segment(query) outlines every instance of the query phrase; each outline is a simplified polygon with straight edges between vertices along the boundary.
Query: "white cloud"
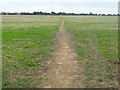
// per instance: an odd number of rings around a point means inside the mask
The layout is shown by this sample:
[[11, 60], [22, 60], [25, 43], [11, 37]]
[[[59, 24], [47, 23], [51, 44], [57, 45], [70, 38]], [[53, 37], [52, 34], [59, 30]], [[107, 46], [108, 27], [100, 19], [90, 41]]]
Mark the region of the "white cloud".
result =
[[86, 8], [84, 7], [80, 8], [82, 7], [77, 7], [71, 8], [58, 6], [54, 7], [53, 10], [52, 10], [50, 6], [48, 7], [43, 7], [45, 6], [39, 7], [41, 6], [38, 6], [34, 7], [22, 7], [24, 8], [20, 7], [22, 8], [16, 8], [18, 9], [14, 8], [12, 9], [8, 8], [4, 9], [5, 12], [9, 12], [7, 11], [12, 12], [29, 12], [38, 11], [49, 12], [53, 11], [58, 12], [60, 12], [73, 13], [71, 12], [76, 13], [88, 13], [93, 12], [94, 13], [98, 13], [103, 14], [101, 13], [108, 14], [117, 14], [117, 9], [113, 8], [100, 8], [86, 7]]
[[6, 3], [19, 2], [118, 2], [120, 0], [1, 0], [0, 3]]
[[[38, 11], [51, 12], [52, 10], [51, 6], [52, 7], [54, 6], [53, 10], [56, 12], [68, 12], [83, 13], [81, 12], [86, 13], [92, 12], [95, 13], [117, 13], [118, 9], [117, 11], [117, 4], [118, 6], [117, 2], [120, 0], [1, 0], [0, 2], [0, 6], [2, 5], [3, 8], [0, 8], [0, 11], [11, 12], [29, 12]], [[89, 6], [89, 2], [92, 3], [90, 2], [95, 2], [99, 4], [100, 1], [101, 3], [106, 5], [107, 2], [109, 4], [107, 5], [112, 4], [111, 7], [110, 5], [108, 9], [108, 6], [102, 7], [102, 4], [99, 8], [97, 5], [91, 4], [94, 6]], [[83, 5], [81, 5], [78, 7], [75, 5], [72, 7], [70, 6], [70, 2], [72, 5], [72, 3], [76, 4], [75, 3], [77, 4], [80, 3], [83, 3]], [[61, 5], [60, 2], [62, 3], [66, 3], [65, 5]], [[49, 2], [54, 2], [54, 4], [49, 4]], [[85, 6], [84, 4], [86, 3], [88, 3], [88, 7], [87, 5]], [[46, 3], [44, 5], [40, 4], [42, 3]], [[28, 5], [32, 4], [31, 5], [31, 6]], [[97, 8], [95, 7], [96, 5], [97, 7]], [[24, 6], [23, 4], [24, 2]], [[38, 4], [39, 2], [39, 6]]]

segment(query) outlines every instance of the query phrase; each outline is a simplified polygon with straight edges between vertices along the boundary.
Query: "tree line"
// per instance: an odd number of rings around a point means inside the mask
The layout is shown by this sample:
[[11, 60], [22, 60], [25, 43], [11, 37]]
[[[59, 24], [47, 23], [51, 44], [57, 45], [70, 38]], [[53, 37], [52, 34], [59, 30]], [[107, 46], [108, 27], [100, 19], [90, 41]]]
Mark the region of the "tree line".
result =
[[80, 14], [76, 13], [69, 13], [61, 12], [57, 13], [52, 11], [51, 13], [45, 12], [40, 12], [42, 11], [38, 12], [34, 11], [36, 12], [29, 13], [31, 12], [19, 12], [21, 13], [15, 12], [14, 13], [8, 12], [1, 12], [0, 15], [77, 15], [75, 16], [80, 15], [87, 15], [91, 16], [89, 15], [94, 16], [119, 16], [119, 14], [95, 14], [91, 12], [89, 13], [78, 13]]

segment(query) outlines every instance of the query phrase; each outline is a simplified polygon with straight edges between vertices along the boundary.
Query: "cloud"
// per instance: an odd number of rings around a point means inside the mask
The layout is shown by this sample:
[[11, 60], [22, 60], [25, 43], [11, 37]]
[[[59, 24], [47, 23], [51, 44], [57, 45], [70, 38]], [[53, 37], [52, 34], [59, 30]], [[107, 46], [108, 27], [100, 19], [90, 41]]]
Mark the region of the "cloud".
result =
[[[53, 10], [56, 12], [68, 12], [83, 13], [81, 12], [86, 13], [92, 12], [95, 13], [117, 13], [118, 9], [117, 11], [117, 7], [118, 3], [117, 5], [118, 0], [98, 0], [100, 1], [96, 0], [3, 0], [1, 1], [0, 2], [0, 6], [2, 6], [2, 8], [0, 8], [0, 11], [11, 12], [29, 12], [38, 11], [51, 12]], [[53, 9], [51, 8], [52, 6], [53, 8]]]
[[78, 2], [76, 3], [83, 2], [116, 2], [116, 3], [120, 0], [1, 0], [0, 3], [6, 3], [19, 2], [71, 2], [75, 3]]
[[4, 11], [9, 12], [32, 12], [36, 11], [51, 12], [51, 11], [58, 12], [65, 12], [70, 13], [68, 12], [73, 13], [71, 12], [78, 13], [91, 13], [89, 12], [98, 13], [102, 14], [101, 13], [108, 14], [112, 13], [111, 14], [117, 13], [117, 9], [113, 8], [100, 8], [86, 7], [68, 7], [62, 6], [64, 7], [59, 6], [55, 6], [52, 10], [51, 6], [46, 7], [44, 6], [34, 6], [32, 7], [23, 7], [13, 8], [15, 7], [11, 8], [4, 8]]

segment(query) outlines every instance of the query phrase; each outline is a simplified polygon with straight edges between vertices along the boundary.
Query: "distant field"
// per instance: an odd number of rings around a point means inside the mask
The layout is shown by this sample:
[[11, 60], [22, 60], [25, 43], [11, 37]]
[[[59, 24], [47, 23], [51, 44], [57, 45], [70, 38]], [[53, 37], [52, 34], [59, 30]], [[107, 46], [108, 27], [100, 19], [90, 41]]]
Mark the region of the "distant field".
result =
[[[55, 37], [56, 33], [59, 29], [60, 19], [59, 17], [55, 17], [55, 15], [53, 19], [51, 16], [3, 16], [3, 34], [2, 32], [3, 38], [3, 42], [2, 40], [3, 48], [2, 46], [3, 52], [3, 88], [8, 88], [6, 87], [12, 88], [31, 87], [35, 87], [35, 85], [41, 81], [41, 78], [39, 78], [40, 72], [41, 70], [38, 71], [39, 66], [40, 68], [41, 63], [47, 59], [51, 56], [50, 54], [53, 50], [54, 43], [56, 39]], [[34, 82], [35, 80], [35, 84]]]
[[[54, 16], [52, 19], [52, 16], [39, 16], [35, 15], [28, 16], [30, 15], [11, 16], [5, 15], [7, 16], [3, 16], [2, 43], [2, 48], [3, 54], [2, 52], [3, 72], [3, 88], [33, 88], [40, 84], [42, 80], [41, 75], [45, 72], [41, 70], [41, 67], [42, 63], [49, 59], [52, 55], [51, 54], [54, 50], [54, 45], [56, 41], [56, 33], [58, 32], [60, 25], [61, 21], [61, 17], [59, 16]], [[117, 69], [118, 61], [117, 63], [118, 53], [118, 38], [117, 21], [117, 17], [113, 16], [79, 16], [62, 16], [66, 30], [70, 33], [71, 33], [74, 48], [76, 53], [77, 53], [77, 59], [80, 64], [80, 67], [84, 68], [83, 69], [83, 73], [79, 73], [85, 77], [84, 84], [85, 86], [90, 88], [101, 87], [116, 87], [117, 85], [117, 81], [116, 77], [117, 73]]]
[[118, 68], [117, 70], [118, 61], [117, 63], [118, 53], [118, 42], [117, 17], [107, 17], [99, 16], [93, 17], [95, 16], [85, 17], [87, 16], [75, 17], [69, 16], [68, 18], [67, 16], [63, 18], [66, 26], [65, 26], [69, 33], [70, 32], [73, 36], [73, 40], [75, 43], [75, 47], [78, 57], [79, 62], [80, 60], [80, 67], [81, 65], [84, 69], [83, 75], [85, 75], [85, 79], [84, 83], [86, 84], [86, 87], [114, 87], [118, 86], [116, 84], [117, 79], [116, 78]]

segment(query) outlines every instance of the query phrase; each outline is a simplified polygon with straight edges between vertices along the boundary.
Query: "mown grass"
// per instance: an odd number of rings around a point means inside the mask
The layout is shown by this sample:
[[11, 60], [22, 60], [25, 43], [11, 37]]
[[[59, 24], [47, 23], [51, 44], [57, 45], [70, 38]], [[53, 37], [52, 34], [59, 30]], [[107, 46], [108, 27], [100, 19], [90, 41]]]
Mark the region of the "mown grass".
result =
[[40, 84], [40, 82], [42, 79], [43, 78], [39, 77], [41, 73], [40, 74], [41, 70], [40, 67], [43, 61], [47, 60], [51, 55], [50, 54], [53, 50], [54, 43], [56, 39], [56, 33], [59, 29], [60, 19], [59, 17], [55, 17], [53, 18], [50, 16], [3, 16], [3, 31], [2, 35], [3, 39], [2, 41], [3, 47], [2, 46], [3, 54], [2, 53], [3, 61], [3, 88], [28, 88], [36, 87], [37, 84]]
[[80, 67], [82, 64], [82, 66], [84, 70], [83, 75], [85, 75], [85, 80], [84, 82], [85, 86], [90, 88], [97, 87], [102, 87], [106, 88], [111, 87], [117, 87], [117, 67], [119, 63], [117, 60], [118, 56], [118, 30], [116, 29], [117, 27], [117, 17], [106, 17], [100, 16], [92, 17], [94, 16], [87, 17], [83, 16], [79, 17], [74, 17], [70, 16], [72, 17], [64, 17], [65, 23], [67, 29], [73, 36], [73, 40], [76, 42], [75, 45], [76, 52], [78, 56], [78, 60], [80, 61]]

